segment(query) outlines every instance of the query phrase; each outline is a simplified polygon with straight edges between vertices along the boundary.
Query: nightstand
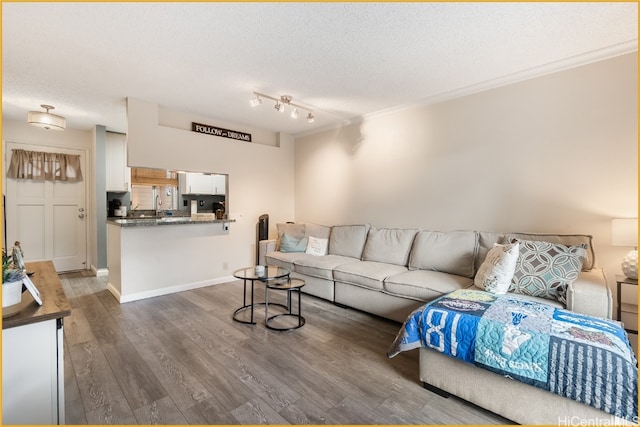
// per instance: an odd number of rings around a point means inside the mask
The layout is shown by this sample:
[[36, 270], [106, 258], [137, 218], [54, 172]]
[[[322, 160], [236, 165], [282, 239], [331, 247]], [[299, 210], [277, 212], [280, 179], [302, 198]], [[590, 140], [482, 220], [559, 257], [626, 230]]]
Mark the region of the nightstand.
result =
[[[622, 285], [629, 285], [638, 287], [638, 280], [629, 278], [623, 275], [616, 275], [617, 291], [617, 320], [622, 320], [622, 312], [631, 313], [635, 314], [637, 317], [638, 309], [637, 305], [629, 304], [622, 303], [621, 298], [622, 289]], [[627, 332], [637, 334], [639, 331], [624, 328]]]

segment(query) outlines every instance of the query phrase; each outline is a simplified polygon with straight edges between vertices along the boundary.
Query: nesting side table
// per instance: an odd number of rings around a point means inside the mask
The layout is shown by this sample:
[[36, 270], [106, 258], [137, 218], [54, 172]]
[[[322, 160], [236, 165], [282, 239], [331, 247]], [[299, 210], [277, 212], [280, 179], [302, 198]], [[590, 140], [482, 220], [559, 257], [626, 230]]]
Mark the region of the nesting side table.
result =
[[[300, 328], [305, 324], [305, 319], [301, 314], [301, 289], [305, 284], [304, 280], [293, 278], [289, 278], [282, 281], [274, 281], [266, 283], [265, 294], [265, 326], [270, 329], [281, 331], [288, 331]], [[287, 291], [287, 312], [270, 316], [268, 315], [269, 303], [269, 290], [283, 290]], [[290, 318], [294, 319], [293, 326], [277, 326], [275, 321], [282, 318]], [[292, 312], [292, 293], [297, 292], [298, 299], [297, 306], [297, 313]]]

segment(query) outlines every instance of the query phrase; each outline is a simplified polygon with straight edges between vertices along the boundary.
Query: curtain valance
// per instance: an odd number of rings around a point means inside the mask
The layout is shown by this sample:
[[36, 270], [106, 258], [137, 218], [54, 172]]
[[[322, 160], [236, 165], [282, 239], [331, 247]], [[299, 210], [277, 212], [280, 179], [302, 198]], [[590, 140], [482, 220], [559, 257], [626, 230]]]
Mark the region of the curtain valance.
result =
[[26, 179], [75, 182], [83, 180], [80, 164], [80, 156], [68, 154], [30, 151], [19, 149], [13, 149], [9, 168], [7, 172], [7, 178]]

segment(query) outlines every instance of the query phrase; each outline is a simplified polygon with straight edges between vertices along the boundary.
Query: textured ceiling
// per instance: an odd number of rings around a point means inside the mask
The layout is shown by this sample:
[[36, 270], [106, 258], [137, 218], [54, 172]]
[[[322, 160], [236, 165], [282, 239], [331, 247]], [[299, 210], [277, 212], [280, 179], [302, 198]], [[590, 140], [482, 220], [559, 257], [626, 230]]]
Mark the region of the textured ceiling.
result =
[[[99, 123], [111, 130], [126, 132], [126, 96], [141, 99], [172, 109], [287, 133], [302, 134], [356, 120], [371, 114], [451, 98], [584, 63], [637, 50], [638, 3], [346, 3], [30, 3], [2, 3], [2, 72], [3, 118], [26, 120], [27, 111], [37, 109], [44, 103], [56, 106], [55, 112], [66, 117], [69, 128], [89, 129]], [[271, 101], [252, 109], [248, 103], [253, 91], [279, 96], [285, 94], [315, 110], [316, 121], [312, 124], [276, 112]]]

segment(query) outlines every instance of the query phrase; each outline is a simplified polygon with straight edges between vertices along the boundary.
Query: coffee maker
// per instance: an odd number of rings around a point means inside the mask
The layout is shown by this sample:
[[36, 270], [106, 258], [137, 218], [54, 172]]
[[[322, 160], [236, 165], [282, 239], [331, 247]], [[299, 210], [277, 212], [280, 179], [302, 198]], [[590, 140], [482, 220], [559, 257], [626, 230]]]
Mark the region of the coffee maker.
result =
[[108, 202], [108, 217], [113, 217], [117, 216], [115, 212], [115, 211], [120, 209], [122, 203], [121, 200], [117, 199], [113, 199]]

